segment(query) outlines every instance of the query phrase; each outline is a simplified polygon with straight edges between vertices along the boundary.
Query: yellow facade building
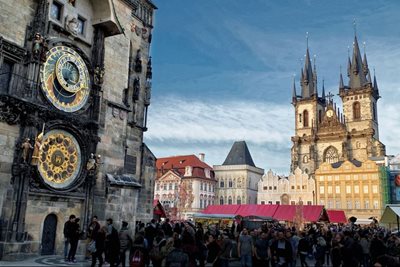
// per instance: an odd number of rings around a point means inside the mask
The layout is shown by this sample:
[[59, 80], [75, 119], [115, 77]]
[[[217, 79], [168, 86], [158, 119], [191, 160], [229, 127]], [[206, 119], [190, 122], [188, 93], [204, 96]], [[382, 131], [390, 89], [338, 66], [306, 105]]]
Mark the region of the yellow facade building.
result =
[[344, 210], [347, 218], [354, 216], [360, 220], [372, 217], [380, 218], [383, 211], [384, 205], [381, 192], [383, 187], [381, 183], [379, 166], [374, 161], [368, 160], [362, 162], [355, 160], [348, 160], [332, 163], [325, 162], [315, 171], [317, 198], [317, 203], [323, 205], [328, 209], [337, 209]]

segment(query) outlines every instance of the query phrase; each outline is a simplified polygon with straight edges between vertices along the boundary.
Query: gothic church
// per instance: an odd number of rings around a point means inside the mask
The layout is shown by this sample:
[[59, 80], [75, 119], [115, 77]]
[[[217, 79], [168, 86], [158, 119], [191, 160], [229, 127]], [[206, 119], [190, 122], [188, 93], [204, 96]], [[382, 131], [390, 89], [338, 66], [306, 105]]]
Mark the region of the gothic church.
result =
[[385, 147], [379, 140], [377, 109], [377, 102], [380, 97], [375, 74], [372, 81], [366, 54], [361, 55], [357, 38], [355, 35], [352, 56], [348, 58], [347, 74], [349, 79], [346, 86], [343, 80], [342, 74], [340, 74], [339, 93], [342, 102], [343, 112], [341, 112], [332, 99], [332, 93], [326, 95], [324, 85], [322, 87], [322, 94], [318, 95], [316, 66], [311, 63], [309, 50], [307, 46], [304, 68], [301, 71], [301, 91], [298, 95], [294, 82], [293, 87], [292, 103], [295, 109], [295, 135], [291, 138], [293, 145], [291, 151], [291, 173], [298, 167], [313, 177], [315, 172], [323, 162], [333, 163], [346, 160], [353, 160], [364, 161], [372, 157], [385, 156]]

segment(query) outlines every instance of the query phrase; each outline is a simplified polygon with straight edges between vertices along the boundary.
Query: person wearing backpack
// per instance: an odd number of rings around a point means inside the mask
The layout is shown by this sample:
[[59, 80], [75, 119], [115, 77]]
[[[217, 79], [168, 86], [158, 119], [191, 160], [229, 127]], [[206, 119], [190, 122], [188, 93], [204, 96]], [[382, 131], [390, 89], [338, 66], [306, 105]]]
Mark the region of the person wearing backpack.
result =
[[144, 267], [146, 264], [147, 251], [146, 250], [145, 240], [143, 236], [139, 233], [135, 238], [131, 247], [130, 256], [130, 267]]
[[122, 227], [119, 232], [120, 252], [120, 254], [119, 259], [122, 267], [125, 267], [126, 265], [126, 253], [129, 249], [132, 243], [132, 239], [129, 234], [128, 227], [128, 222], [124, 221], [122, 221]]

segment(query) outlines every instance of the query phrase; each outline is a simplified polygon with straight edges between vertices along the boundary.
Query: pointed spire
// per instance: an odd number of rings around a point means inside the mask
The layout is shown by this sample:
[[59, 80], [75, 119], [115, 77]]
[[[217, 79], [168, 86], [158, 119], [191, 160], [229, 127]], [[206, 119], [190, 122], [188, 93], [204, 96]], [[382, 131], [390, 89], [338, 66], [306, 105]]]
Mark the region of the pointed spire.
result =
[[352, 88], [359, 88], [361, 87], [367, 82], [366, 79], [363, 68], [363, 64], [357, 38], [357, 36], [354, 37], [353, 56], [352, 54], [351, 68], [349, 86]]
[[342, 73], [340, 73], [340, 80], [339, 89], [344, 89], [344, 84], [343, 80]]
[[310, 55], [308, 47], [308, 32], [306, 36], [307, 40], [307, 46], [305, 58], [304, 69], [302, 69], [301, 86], [302, 86], [301, 95], [302, 99], [308, 98], [315, 94], [314, 83], [314, 78], [312, 66], [310, 58]]
[[375, 68], [374, 70], [374, 78], [373, 85], [374, 91], [379, 92], [379, 87], [378, 89], [377, 81], [375, 73]]
[[363, 67], [363, 71], [366, 76], [369, 72], [368, 64], [367, 59], [367, 58], [365, 50], [366, 44], [365, 41], [363, 44], [364, 48], [363, 63], [362, 62]]
[[295, 75], [293, 75], [293, 82], [292, 97], [292, 104], [295, 104], [297, 101], [297, 95], [295, 81]]
[[313, 96], [314, 94], [317, 98], [318, 96], [317, 83], [317, 79], [316, 62], [316, 55], [314, 55], [313, 58], [313, 77], [314, 87]]
[[323, 78], [322, 85], [322, 96], [321, 96], [324, 101], [325, 99], [325, 91], [324, 84], [324, 80]]
[[372, 81], [370, 72], [368, 72], [367, 77], [367, 82], [371, 84], [372, 84]]
[[352, 76], [351, 75], [351, 61], [349, 55], [348, 58], [347, 73], [348, 77]]

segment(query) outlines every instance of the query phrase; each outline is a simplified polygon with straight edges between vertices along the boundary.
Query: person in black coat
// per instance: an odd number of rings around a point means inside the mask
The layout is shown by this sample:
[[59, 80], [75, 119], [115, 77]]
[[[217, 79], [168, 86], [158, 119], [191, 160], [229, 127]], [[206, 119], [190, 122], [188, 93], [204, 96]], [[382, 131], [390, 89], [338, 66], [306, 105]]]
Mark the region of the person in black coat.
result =
[[103, 257], [102, 255], [105, 249], [105, 242], [106, 238], [107, 228], [108, 227], [104, 226], [100, 228], [100, 229], [96, 234], [93, 239], [96, 243], [95, 244], [96, 250], [93, 254], [92, 252], [92, 262], [91, 267], [95, 267], [97, 259], [99, 260], [99, 267], [101, 267], [103, 264]]
[[272, 260], [274, 261], [275, 265], [275, 266], [288, 267], [292, 260], [293, 253], [292, 250], [292, 246], [290, 242], [286, 239], [285, 238], [283, 231], [280, 230], [278, 233], [278, 237], [277, 240], [273, 241], [273, 242], [270, 249], [271, 249]]
[[117, 266], [118, 262], [118, 258], [120, 251], [120, 244], [118, 232], [113, 225], [113, 221], [110, 217], [108, 220], [107, 218], [107, 232], [105, 245], [106, 245], [105, 249], [107, 257], [107, 259], [111, 267]]
[[306, 258], [310, 250], [310, 243], [306, 236], [304, 232], [301, 232], [300, 236], [301, 238], [299, 241], [298, 248], [299, 258], [300, 256], [301, 267], [308, 267], [308, 265], [306, 261]]
[[76, 261], [75, 257], [78, 245], [80, 234], [80, 227], [79, 223], [80, 219], [78, 218], [76, 218], [72, 224], [70, 226], [70, 249], [68, 255], [67, 261], [73, 262], [77, 262]]

